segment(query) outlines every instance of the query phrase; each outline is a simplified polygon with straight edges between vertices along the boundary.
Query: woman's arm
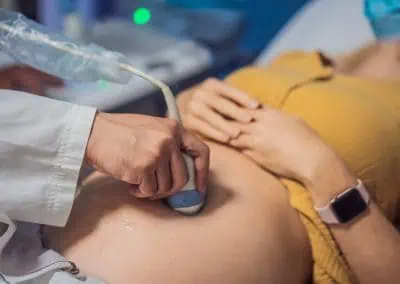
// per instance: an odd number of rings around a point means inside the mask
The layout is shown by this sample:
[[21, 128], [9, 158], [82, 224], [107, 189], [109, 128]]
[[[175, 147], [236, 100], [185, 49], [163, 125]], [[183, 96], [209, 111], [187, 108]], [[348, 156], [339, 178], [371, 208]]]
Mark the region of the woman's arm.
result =
[[[240, 109], [236, 106], [235, 111], [245, 111], [253, 118], [252, 122], [224, 119], [224, 124], [216, 125], [216, 121], [204, 111], [203, 105], [208, 105], [210, 110], [217, 114], [222, 112], [215, 110], [219, 100], [225, 99], [219, 92], [213, 93], [205, 91], [209, 88], [223, 83], [211, 80], [199, 90], [186, 93], [181, 99], [185, 105], [184, 110], [191, 129], [209, 138], [226, 143], [238, 149], [245, 155], [262, 167], [271, 171], [278, 175], [299, 181], [310, 191], [316, 206], [321, 207], [325, 206], [333, 197], [356, 184], [357, 180], [349, 170], [338, 154], [325, 144], [313, 130], [301, 120], [284, 114], [278, 111], [265, 106], [261, 109], [253, 110], [249, 108]], [[349, 264], [362, 283], [400, 283], [400, 271], [397, 267], [400, 262], [400, 236], [392, 224], [386, 219], [377, 206], [372, 202], [366, 215], [351, 224], [331, 226], [331, 230], [337, 242]], [[224, 134], [228, 132], [229, 127], [240, 130], [240, 135], [224, 141], [214, 134], [215, 129]], [[233, 90], [226, 89], [227, 94]], [[206, 122], [208, 129], [204, 126]]]
[[[400, 235], [393, 225], [385, 218], [376, 204], [371, 202], [368, 210], [362, 217], [347, 225], [334, 225], [330, 226], [331, 231], [348, 262], [361, 283], [371, 284], [378, 283], [400, 283]], [[313, 173], [311, 178], [305, 178], [303, 181], [312, 194], [314, 202], [317, 207], [326, 206], [333, 196], [341, 193], [344, 189], [352, 187], [357, 183], [356, 178], [349, 172], [344, 164], [338, 157], [333, 156], [322, 163]]]
[[[296, 180], [303, 184], [310, 192], [316, 207], [324, 207], [334, 197], [357, 184], [357, 179], [350, 171], [345, 163], [336, 152], [324, 143], [316, 133], [305, 123], [298, 119], [284, 114], [276, 110], [265, 107], [261, 110], [254, 111], [255, 122], [250, 124], [236, 125], [241, 128], [242, 134], [237, 139], [231, 140], [231, 144], [237, 147], [251, 159], [263, 167], [281, 176]], [[350, 266], [362, 284], [389, 283], [400, 283], [400, 236], [393, 225], [383, 215], [376, 204], [371, 202], [368, 210], [364, 215], [350, 223], [330, 226], [332, 233]]]

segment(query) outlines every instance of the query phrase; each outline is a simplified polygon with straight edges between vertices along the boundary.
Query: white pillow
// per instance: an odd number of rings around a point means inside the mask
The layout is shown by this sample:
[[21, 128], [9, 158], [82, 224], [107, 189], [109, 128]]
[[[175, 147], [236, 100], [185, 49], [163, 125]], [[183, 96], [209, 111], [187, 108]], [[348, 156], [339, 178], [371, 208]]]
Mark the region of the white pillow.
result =
[[293, 50], [306, 50], [304, 51], [319, 49], [330, 55], [334, 55], [354, 49], [374, 40], [374, 36], [367, 20], [364, 16], [363, 7], [364, 0], [314, 0], [303, 6], [293, 17], [272, 41], [256, 62], [256, 64], [267, 64], [275, 57], [281, 53]]

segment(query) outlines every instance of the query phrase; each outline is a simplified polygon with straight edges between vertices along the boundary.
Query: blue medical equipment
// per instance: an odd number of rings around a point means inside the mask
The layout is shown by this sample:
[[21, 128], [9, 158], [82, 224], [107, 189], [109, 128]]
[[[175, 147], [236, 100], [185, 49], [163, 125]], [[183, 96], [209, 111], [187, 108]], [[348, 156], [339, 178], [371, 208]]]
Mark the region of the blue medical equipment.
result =
[[237, 42], [240, 53], [256, 55], [269, 42], [279, 29], [302, 5], [309, 0], [282, 0], [278, 1], [256, 0], [165, 0], [167, 5], [189, 9], [207, 12], [207, 9], [223, 9], [232, 12], [241, 13], [243, 22], [240, 28], [240, 33]]
[[[134, 74], [150, 82], [161, 90], [166, 101], [169, 117], [180, 122], [180, 118], [174, 96], [167, 85], [136, 69], [131, 65], [128, 58], [121, 54], [107, 50], [94, 44], [86, 44], [73, 41], [59, 34], [48, 33], [44, 26], [29, 20], [20, 14], [0, 9], [0, 48], [15, 59], [43, 71], [63, 78], [67, 80], [95, 81], [100, 80], [106, 80], [118, 83], [128, 83]], [[196, 190], [194, 164], [191, 157], [184, 155], [185, 160], [189, 174], [189, 182], [180, 192], [168, 199], [168, 203], [174, 210], [188, 215], [197, 213], [204, 206], [205, 195]]]
[[[210, 49], [195, 39], [187, 36], [179, 31], [175, 33], [169, 33], [169, 29], [160, 29], [180, 21], [163, 9], [164, 5], [159, 0], [39, 0], [39, 20], [53, 32], [62, 32], [70, 38], [76, 39], [101, 46], [108, 50], [112, 50], [125, 55], [139, 69], [145, 73], [171, 86], [177, 87], [183, 82], [196, 78], [211, 68], [213, 64], [213, 55]], [[73, 103], [95, 107], [102, 111], [115, 111], [149, 113], [161, 114], [164, 110], [163, 99], [158, 95], [159, 89], [139, 78], [132, 78], [128, 85], [122, 85], [104, 81], [92, 82], [67, 81], [64, 88], [49, 88], [46, 93], [48, 97]], [[66, 9], [69, 5], [61, 7], [63, 1], [68, 2], [72, 8]], [[162, 4], [153, 6], [156, 2]]]
[[64, 22], [66, 15], [74, 13], [79, 14], [80, 19], [85, 27], [90, 27], [96, 20], [98, 13], [99, 0], [86, 0], [82, 1], [78, 0], [39, 0], [38, 5], [39, 13], [39, 17], [42, 23], [52, 30], [57, 32], [64, 31], [65, 27], [65, 22]]
[[365, 14], [369, 21], [377, 39], [391, 39], [395, 38], [400, 37], [400, 0], [365, 0], [364, 4]]

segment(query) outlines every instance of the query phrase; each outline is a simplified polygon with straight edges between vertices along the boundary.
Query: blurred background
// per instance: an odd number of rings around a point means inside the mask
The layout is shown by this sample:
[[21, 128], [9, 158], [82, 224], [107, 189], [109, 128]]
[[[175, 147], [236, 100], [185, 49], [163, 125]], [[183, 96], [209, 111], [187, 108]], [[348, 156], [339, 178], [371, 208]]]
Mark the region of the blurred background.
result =
[[[294, 14], [309, 1], [301, 0], [126, 0], [0, 0], [1, 7], [21, 12], [30, 18], [46, 25], [51, 31], [62, 32], [70, 37], [83, 41], [96, 43], [106, 48], [123, 53], [129, 57], [133, 65], [145, 72], [167, 83], [176, 93], [210, 76], [221, 77], [242, 66], [253, 62]], [[49, 90], [48, 95], [54, 98], [97, 107], [102, 110], [113, 112], [133, 112], [161, 114], [164, 107], [162, 99], [158, 91], [144, 81], [135, 78], [129, 85], [123, 86], [105, 82], [89, 83], [67, 82], [64, 89]], [[3, 61], [7, 62], [5, 55]]]

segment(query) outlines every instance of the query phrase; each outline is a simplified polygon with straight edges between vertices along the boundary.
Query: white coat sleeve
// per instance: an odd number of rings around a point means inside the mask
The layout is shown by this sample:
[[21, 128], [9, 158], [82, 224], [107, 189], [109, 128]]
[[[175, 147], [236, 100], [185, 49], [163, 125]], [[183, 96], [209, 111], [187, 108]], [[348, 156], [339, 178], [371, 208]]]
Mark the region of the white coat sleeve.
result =
[[64, 226], [69, 216], [75, 196], [78, 179], [96, 110], [92, 108], [85, 107], [19, 92], [4, 90], [0, 90], [0, 213], [5, 213], [11, 220], [37, 223], [58, 226]]

